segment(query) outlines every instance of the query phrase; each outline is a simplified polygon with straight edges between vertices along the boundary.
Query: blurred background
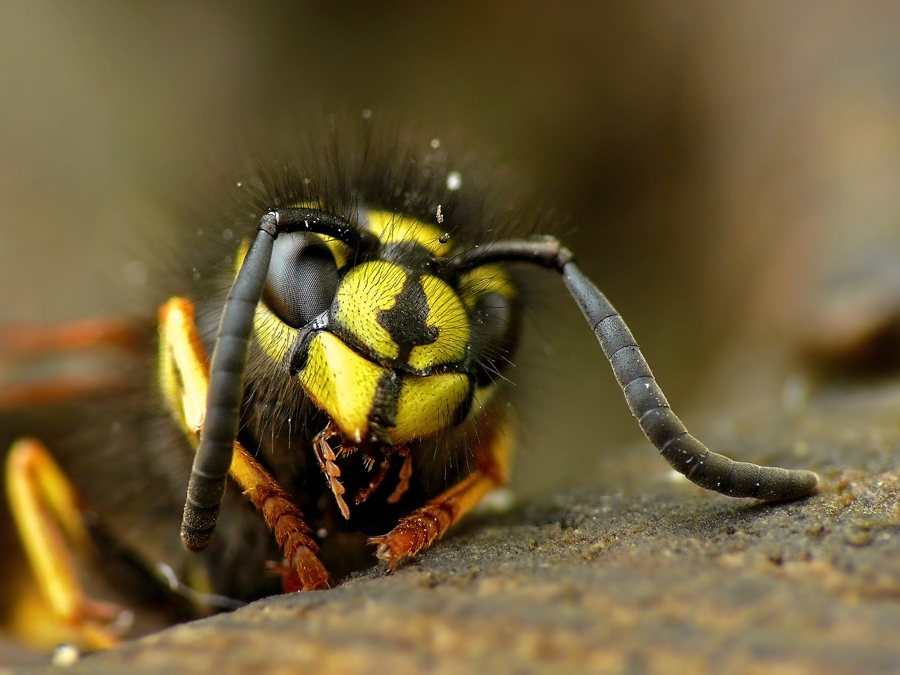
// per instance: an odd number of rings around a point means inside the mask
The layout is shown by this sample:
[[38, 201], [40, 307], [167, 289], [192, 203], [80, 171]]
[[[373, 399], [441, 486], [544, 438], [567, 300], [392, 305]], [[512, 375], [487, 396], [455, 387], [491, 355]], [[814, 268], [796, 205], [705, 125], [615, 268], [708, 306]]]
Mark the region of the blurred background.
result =
[[[0, 9], [0, 228], [0, 321], [62, 321], [123, 311], [122, 296], [156, 281], [142, 261], [179, 226], [176, 204], [208, 185], [216, 158], [238, 155], [244, 140], [305, 110], [396, 110], [436, 136], [457, 132], [522, 173], [559, 216], [558, 231], [629, 323], [676, 411], [701, 431], [737, 409], [780, 396], [804, 343], [842, 329], [826, 311], [832, 279], [869, 277], [872, 270], [891, 270], [900, 208], [900, 5], [892, 2], [832, 2], [825, 0], [718, 2], [622, 2], [289, 3], [195, 2], [6, 2]], [[556, 279], [549, 275], [528, 319], [529, 340], [513, 378], [523, 422], [515, 485], [521, 494], [545, 490], [597, 473], [615, 450], [641, 439], [599, 349]], [[888, 282], [888, 291], [870, 291], [861, 323], [889, 312], [899, 295]]]

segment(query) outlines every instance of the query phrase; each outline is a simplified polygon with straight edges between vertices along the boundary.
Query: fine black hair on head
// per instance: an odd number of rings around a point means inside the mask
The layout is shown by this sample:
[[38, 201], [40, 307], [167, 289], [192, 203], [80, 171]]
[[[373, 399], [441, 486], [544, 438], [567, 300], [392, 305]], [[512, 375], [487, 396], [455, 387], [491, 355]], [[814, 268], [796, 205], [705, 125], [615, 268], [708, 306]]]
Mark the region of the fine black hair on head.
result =
[[[312, 123], [289, 143], [264, 153], [257, 159], [253, 178], [243, 183], [249, 208], [242, 209], [258, 217], [268, 209], [307, 204], [354, 222], [358, 207], [391, 211], [436, 225], [451, 235], [451, 241], [470, 244], [548, 231], [547, 223], [539, 223], [542, 212], [525, 193], [515, 189], [515, 182], [496, 159], [461, 150], [457, 141], [402, 124], [389, 115], [373, 114], [354, 118], [331, 116]], [[438, 205], [441, 209], [441, 223], [437, 218]]]

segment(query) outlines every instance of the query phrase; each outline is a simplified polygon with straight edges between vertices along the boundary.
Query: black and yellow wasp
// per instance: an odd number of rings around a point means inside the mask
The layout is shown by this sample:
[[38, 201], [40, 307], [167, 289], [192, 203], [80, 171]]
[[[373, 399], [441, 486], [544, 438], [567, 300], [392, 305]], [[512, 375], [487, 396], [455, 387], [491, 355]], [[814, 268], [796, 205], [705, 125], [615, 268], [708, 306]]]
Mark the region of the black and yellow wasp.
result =
[[[1, 334], [0, 405], [5, 411], [6, 489], [10, 512], [27, 561], [2, 585], [7, 630], [37, 644], [71, 641], [92, 649], [115, 645], [131, 617], [157, 625], [285, 590], [320, 589], [379, 558], [391, 567], [429, 547], [491, 491], [507, 481], [515, 433], [502, 390], [520, 332], [521, 278], [536, 266], [558, 273], [592, 329], [642, 430], [672, 466], [698, 485], [728, 495], [774, 501], [797, 499], [816, 490], [816, 474], [736, 462], [706, 449], [674, 415], [625, 323], [556, 238], [515, 235], [517, 225], [536, 220], [526, 207], [509, 206], [508, 195], [432, 139], [417, 140], [364, 119], [357, 130], [314, 134], [289, 158], [241, 183], [247, 201], [232, 220], [219, 223], [229, 261], [197, 272], [210, 286], [193, 298], [166, 298], [155, 323], [100, 321], [39, 330], [8, 325]], [[21, 367], [55, 360], [83, 361], [79, 370], [25, 377]]]

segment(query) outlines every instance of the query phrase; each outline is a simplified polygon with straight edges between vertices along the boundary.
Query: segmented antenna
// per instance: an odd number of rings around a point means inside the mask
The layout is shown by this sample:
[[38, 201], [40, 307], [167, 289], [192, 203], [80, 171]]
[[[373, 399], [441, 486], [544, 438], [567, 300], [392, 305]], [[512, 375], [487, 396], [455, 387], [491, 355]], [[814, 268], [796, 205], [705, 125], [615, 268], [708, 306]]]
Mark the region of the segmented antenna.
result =
[[632, 411], [644, 433], [674, 469], [699, 486], [733, 497], [747, 497], [773, 502], [793, 500], [814, 493], [818, 484], [818, 475], [808, 470], [790, 470], [735, 461], [712, 451], [687, 431], [684, 425], [672, 411], [628, 327], [603, 294], [581, 271], [571, 259], [560, 267], [566, 285], [594, 332]]
[[494, 242], [474, 248], [446, 261], [444, 267], [448, 275], [458, 275], [472, 268], [495, 262], [526, 262], [557, 270], [562, 274], [565, 284], [591, 327], [623, 391], [627, 403], [644, 433], [673, 468], [701, 487], [734, 497], [747, 497], [773, 502], [793, 500], [814, 493], [818, 484], [818, 475], [808, 470], [790, 470], [734, 461], [710, 450], [690, 433], [671, 409], [630, 331], [622, 319], [599, 289], [585, 276], [574, 262], [572, 254], [552, 236], [532, 240], [514, 240]]
[[199, 447], [195, 455], [188, 487], [181, 529], [182, 542], [189, 551], [201, 551], [208, 547], [214, 535], [238, 429], [243, 392], [243, 380], [255, 310], [262, 294], [277, 229], [277, 217], [269, 212], [262, 219], [254, 239], [239, 270], [225, 303], [210, 364], [210, 374], [206, 408]]

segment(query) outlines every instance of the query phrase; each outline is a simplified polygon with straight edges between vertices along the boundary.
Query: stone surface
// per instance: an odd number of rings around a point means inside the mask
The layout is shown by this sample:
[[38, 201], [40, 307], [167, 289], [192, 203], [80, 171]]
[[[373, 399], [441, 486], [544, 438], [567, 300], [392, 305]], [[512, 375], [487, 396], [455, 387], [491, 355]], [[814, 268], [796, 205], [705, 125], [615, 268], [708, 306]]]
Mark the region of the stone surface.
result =
[[900, 669], [900, 472], [898, 468], [900, 386], [888, 385], [818, 394], [814, 399], [711, 430], [705, 440], [735, 457], [817, 469], [824, 479], [820, 493], [804, 501], [773, 506], [715, 496], [669, 476], [651, 448], [637, 447], [603, 472], [603, 478], [500, 514], [476, 516], [437, 547], [391, 576], [376, 568], [328, 591], [272, 597], [230, 614], [178, 626], [107, 652], [84, 657], [70, 673], [131, 673], [446, 672], [895, 672]]

